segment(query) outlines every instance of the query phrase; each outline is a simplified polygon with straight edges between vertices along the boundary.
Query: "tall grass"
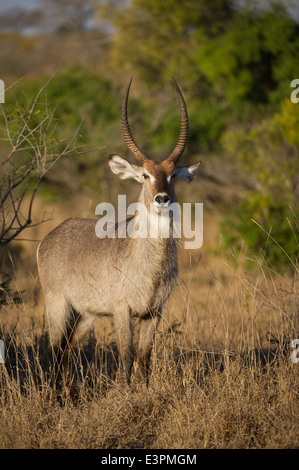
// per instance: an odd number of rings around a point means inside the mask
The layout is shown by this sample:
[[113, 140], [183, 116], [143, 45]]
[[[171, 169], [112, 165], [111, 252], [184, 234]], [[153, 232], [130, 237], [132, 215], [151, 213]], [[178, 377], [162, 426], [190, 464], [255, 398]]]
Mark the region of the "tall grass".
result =
[[[298, 272], [283, 277], [266, 266], [264, 259], [257, 259], [254, 275], [245, 273], [241, 253], [233, 254], [233, 260], [219, 256], [206, 258], [182, 253], [180, 283], [167, 305], [157, 333], [152, 358], [152, 372], [148, 388], [140, 379], [137, 368], [134, 369], [131, 387], [124, 386], [119, 369], [119, 363], [113, 328], [101, 320], [94, 332], [81, 339], [73, 353], [73, 389], [54, 389], [51, 383], [52, 366], [46, 329], [40, 302], [33, 303], [29, 296], [21, 304], [9, 302], [2, 307], [0, 337], [4, 340], [6, 348], [6, 361], [0, 367], [0, 448], [125, 448], [129, 449], [180, 448], [296, 448], [299, 444], [298, 426], [299, 410], [298, 406], [299, 364], [291, 361], [290, 340], [299, 337], [298, 322]], [[27, 322], [27, 331], [9, 321], [11, 313], [16, 311], [33, 318]]]

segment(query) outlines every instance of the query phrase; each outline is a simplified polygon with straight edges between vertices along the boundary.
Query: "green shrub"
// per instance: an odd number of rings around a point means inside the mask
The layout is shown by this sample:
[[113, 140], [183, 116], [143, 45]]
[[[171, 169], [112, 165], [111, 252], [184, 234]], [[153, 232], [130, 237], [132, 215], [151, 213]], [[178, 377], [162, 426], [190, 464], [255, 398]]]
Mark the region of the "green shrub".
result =
[[280, 112], [273, 117], [254, 126], [250, 130], [228, 131], [223, 138], [223, 144], [226, 151], [233, 155], [237, 166], [247, 175], [247, 184], [252, 188], [243, 192], [241, 200], [221, 226], [226, 246], [238, 246], [244, 241], [250, 257], [261, 253], [273, 267], [278, 270], [285, 269], [289, 266], [294, 266], [298, 262], [299, 242], [298, 230], [299, 228], [297, 215], [299, 211], [298, 184], [298, 166], [299, 150], [296, 139], [298, 126], [298, 118], [299, 108], [285, 100], [282, 104]]
[[276, 201], [272, 199], [265, 201], [261, 195], [257, 194], [248, 193], [248, 199], [244, 194], [244, 200], [239, 204], [237, 209], [230, 218], [226, 218], [221, 224], [221, 230], [224, 236], [225, 246], [239, 250], [241, 249], [241, 245], [245, 242], [247, 254], [249, 258], [248, 267], [253, 267], [252, 260], [256, 260], [256, 257], [262, 257], [271, 268], [277, 272], [281, 272], [298, 266], [299, 242], [299, 226], [297, 217], [293, 209], [282, 202]]
[[[98, 183], [103, 171], [103, 163], [111, 152], [107, 144], [119, 140], [114, 137], [120, 131], [120, 101], [117, 92], [110, 81], [90, 71], [79, 65], [74, 64], [70, 67], [59, 72], [49, 81], [49, 77], [45, 78], [36, 78], [21, 82], [8, 93], [5, 107], [11, 119], [16, 121], [14, 132], [18, 132], [18, 123], [16, 118], [30, 108], [38, 90], [43, 89], [38, 98], [38, 102], [35, 107], [35, 112], [30, 121], [32, 129], [42, 121], [45, 109], [49, 112], [54, 112], [55, 118], [51, 121], [51, 126], [47, 131], [48, 144], [58, 142], [68, 135], [73, 135], [78, 132], [76, 140], [78, 146], [90, 152], [61, 160], [51, 171], [50, 178], [44, 181], [42, 194], [47, 202], [58, 196], [65, 196], [70, 187], [75, 188], [84, 186], [93, 190], [98, 189]], [[19, 158], [25, 161], [28, 156], [24, 151]]]

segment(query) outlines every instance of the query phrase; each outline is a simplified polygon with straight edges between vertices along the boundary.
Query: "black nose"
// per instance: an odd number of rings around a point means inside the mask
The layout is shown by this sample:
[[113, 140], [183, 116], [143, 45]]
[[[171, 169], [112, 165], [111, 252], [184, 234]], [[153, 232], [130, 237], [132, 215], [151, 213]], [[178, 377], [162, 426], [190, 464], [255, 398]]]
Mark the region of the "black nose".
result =
[[157, 195], [155, 198], [155, 200], [158, 204], [167, 203], [169, 200], [170, 199], [168, 195]]

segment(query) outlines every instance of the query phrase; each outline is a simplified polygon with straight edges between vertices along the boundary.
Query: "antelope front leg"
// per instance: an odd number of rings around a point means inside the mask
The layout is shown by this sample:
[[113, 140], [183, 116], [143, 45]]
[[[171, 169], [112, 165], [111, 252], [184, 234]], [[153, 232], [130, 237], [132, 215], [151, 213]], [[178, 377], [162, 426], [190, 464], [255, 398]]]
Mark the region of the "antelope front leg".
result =
[[138, 363], [140, 367], [147, 384], [148, 385], [149, 378], [150, 360], [151, 354], [155, 333], [159, 323], [161, 316], [161, 310], [157, 311], [151, 312], [145, 317], [141, 318], [140, 323], [140, 328], [138, 350], [137, 355], [138, 359]]
[[116, 312], [114, 315], [114, 320], [116, 332], [118, 339], [118, 347], [121, 360], [125, 374], [126, 380], [128, 385], [130, 384], [131, 372], [134, 356], [133, 352], [132, 335], [132, 327], [131, 320], [129, 312], [120, 311], [122, 312]]

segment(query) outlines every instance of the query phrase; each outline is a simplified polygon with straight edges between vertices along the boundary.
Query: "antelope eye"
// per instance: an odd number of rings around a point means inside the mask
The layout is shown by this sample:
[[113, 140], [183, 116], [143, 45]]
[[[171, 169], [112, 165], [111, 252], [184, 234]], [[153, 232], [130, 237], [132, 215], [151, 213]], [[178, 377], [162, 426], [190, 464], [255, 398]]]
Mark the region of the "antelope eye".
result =
[[145, 174], [143, 174], [144, 179], [148, 179], [149, 177], [149, 175]]

